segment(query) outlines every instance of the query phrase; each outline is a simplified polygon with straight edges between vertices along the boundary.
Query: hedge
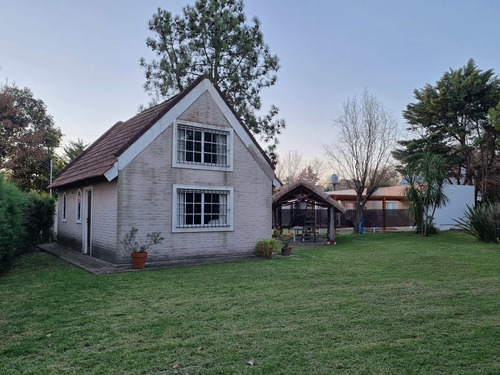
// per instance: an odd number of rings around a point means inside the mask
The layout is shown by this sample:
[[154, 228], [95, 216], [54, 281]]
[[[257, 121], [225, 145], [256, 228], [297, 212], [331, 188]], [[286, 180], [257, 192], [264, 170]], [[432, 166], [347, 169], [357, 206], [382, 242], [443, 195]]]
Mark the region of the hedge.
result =
[[24, 215], [27, 201], [25, 194], [16, 187], [14, 183], [5, 180], [4, 175], [0, 174], [0, 271], [3, 271], [18, 249], [21, 245], [25, 237]]
[[33, 192], [27, 194], [27, 204], [24, 217], [26, 230], [26, 237], [25, 241], [27, 245], [49, 242], [51, 239], [55, 210], [55, 200], [47, 194], [40, 194]]
[[55, 200], [46, 194], [39, 194], [34, 192], [24, 193], [12, 182], [6, 180], [4, 175], [0, 173], [0, 273], [6, 269], [10, 261], [20, 249], [29, 247], [31, 245], [50, 241], [51, 237], [55, 210]]

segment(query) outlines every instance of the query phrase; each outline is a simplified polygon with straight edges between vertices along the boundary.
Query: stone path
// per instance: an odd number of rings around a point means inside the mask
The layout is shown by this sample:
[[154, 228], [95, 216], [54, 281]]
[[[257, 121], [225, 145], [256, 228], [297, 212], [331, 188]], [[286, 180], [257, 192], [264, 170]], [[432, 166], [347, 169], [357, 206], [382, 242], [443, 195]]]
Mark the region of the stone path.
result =
[[116, 266], [113, 264], [66, 248], [60, 245], [53, 243], [55, 244], [49, 244], [37, 245], [41, 250], [51, 254], [68, 262], [78, 267], [95, 274], [103, 274], [127, 271], [132, 271], [132, 267], [122, 266]]
[[146, 262], [146, 267], [142, 270], [133, 269], [131, 264], [120, 264], [116, 265], [64, 247], [55, 243], [38, 245], [37, 247], [42, 250], [66, 261], [71, 264], [95, 274], [107, 274], [121, 272], [139, 272], [147, 269], [150, 270], [169, 267], [197, 265], [246, 260], [254, 258], [254, 256], [225, 256], [190, 259], [179, 260], [175, 261], [151, 262]]

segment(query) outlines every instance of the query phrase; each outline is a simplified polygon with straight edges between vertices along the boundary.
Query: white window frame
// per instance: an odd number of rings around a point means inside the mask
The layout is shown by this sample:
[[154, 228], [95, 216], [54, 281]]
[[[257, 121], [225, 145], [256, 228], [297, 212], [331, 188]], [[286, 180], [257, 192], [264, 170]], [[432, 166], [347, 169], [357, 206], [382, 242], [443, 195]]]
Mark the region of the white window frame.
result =
[[[224, 232], [233, 231], [233, 211], [234, 191], [233, 187], [210, 186], [190, 185], [185, 185], [173, 184], [172, 203], [172, 233], [197, 232]], [[227, 225], [219, 227], [201, 226], [178, 227], [178, 190], [196, 190], [202, 192], [209, 191], [211, 192], [216, 191], [227, 192]]]
[[[75, 216], [76, 218], [76, 223], [81, 223], [83, 205], [82, 202], [83, 197], [81, 189], [78, 189], [76, 196], [75, 202], [76, 204]], [[80, 202], [78, 202], [78, 197], [80, 197]], [[80, 211], [79, 209], [80, 207]]]
[[66, 192], [63, 193], [62, 202], [62, 222], [67, 222], [67, 196]]
[[[181, 120], [183, 121], [175, 121], [173, 128], [173, 136], [172, 159], [172, 166], [176, 168], [201, 169], [206, 170], [229, 171], [233, 171], [233, 154], [234, 130], [230, 127], [224, 127], [187, 121]], [[227, 132], [227, 163], [225, 166], [217, 165], [213, 165], [202, 163], [194, 163], [190, 162], [188, 163], [178, 162], [177, 158], [178, 144], [178, 130], [179, 126], [186, 126], [200, 129], [201, 130], [213, 130], [217, 132]]]

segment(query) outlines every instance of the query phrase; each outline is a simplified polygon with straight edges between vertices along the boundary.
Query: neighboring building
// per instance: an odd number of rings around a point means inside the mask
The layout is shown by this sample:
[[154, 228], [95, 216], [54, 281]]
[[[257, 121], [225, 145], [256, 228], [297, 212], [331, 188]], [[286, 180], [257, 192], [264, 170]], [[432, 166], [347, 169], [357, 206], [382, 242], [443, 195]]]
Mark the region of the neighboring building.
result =
[[[388, 187], [380, 187], [371, 195], [364, 209], [388, 209], [386, 210], [401, 209], [405, 208], [402, 201], [406, 186], [392, 186]], [[353, 189], [346, 189], [348, 190], [328, 191], [327, 194], [341, 203], [345, 209], [355, 209], [356, 193]]]
[[[435, 213], [434, 220], [436, 227], [442, 230], [446, 230], [456, 227], [455, 219], [463, 217], [467, 206], [474, 206], [475, 202], [474, 193], [474, 186], [462, 185], [450, 185], [445, 185], [444, 193], [449, 197], [449, 203], [444, 207], [438, 208]], [[398, 226], [391, 222], [394, 218], [388, 218], [392, 210], [401, 210], [405, 208], [403, 201], [406, 185], [398, 185], [400, 186], [382, 187], [376, 190], [369, 198], [365, 207], [366, 210], [381, 210], [383, 211], [380, 225], [384, 231], [386, 226]], [[333, 191], [326, 192], [328, 195], [342, 204], [346, 210], [350, 210], [355, 209], [356, 193], [352, 188], [347, 190]], [[392, 219], [385, 225], [388, 219]]]
[[174, 263], [179, 262], [194, 262], [205, 259], [248, 257], [253, 254], [253, 247], [258, 240], [271, 237], [271, 199], [273, 183], [277, 184], [271, 162], [220, 92], [209, 79], [200, 77], [181, 93], [167, 101], [113, 126], [62, 171], [50, 187], [58, 190], [58, 243], [73, 249], [116, 264], [130, 263], [130, 255], [122, 250], [120, 242], [132, 227], [139, 228], [138, 238], [143, 240], [148, 232], [160, 231], [165, 239], [148, 257], [148, 262]]
[[434, 216], [434, 220], [436, 227], [442, 230], [446, 230], [456, 228], [456, 223], [454, 220], [464, 217], [464, 214], [467, 209], [467, 206], [471, 207], [475, 207], [475, 187], [470, 185], [453, 185], [445, 185], [444, 192], [449, 199], [449, 203], [445, 206], [437, 209]]

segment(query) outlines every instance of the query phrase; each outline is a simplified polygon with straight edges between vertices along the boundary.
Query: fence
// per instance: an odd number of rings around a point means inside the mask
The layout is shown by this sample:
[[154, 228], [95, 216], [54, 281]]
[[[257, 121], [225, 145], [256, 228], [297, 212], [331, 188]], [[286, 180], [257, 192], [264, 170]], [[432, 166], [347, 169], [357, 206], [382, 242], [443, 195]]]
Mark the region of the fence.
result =
[[[281, 209], [281, 219], [282, 227], [289, 228], [296, 226], [302, 226], [304, 222], [306, 215], [311, 215], [311, 212], [304, 209]], [[386, 211], [385, 227], [402, 227], [414, 225], [414, 220], [409, 218], [404, 209], [391, 209]], [[363, 214], [365, 227], [384, 227], [384, 223], [383, 210], [379, 209], [373, 209], [369, 210], [363, 210]], [[347, 210], [344, 214], [338, 213], [335, 216], [335, 228], [352, 228], [355, 215], [355, 210]], [[321, 228], [327, 228], [328, 224], [328, 210], [319, 208], [315, 212], [316, 227]]]

